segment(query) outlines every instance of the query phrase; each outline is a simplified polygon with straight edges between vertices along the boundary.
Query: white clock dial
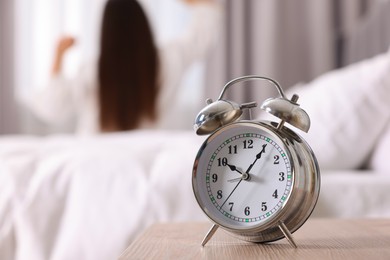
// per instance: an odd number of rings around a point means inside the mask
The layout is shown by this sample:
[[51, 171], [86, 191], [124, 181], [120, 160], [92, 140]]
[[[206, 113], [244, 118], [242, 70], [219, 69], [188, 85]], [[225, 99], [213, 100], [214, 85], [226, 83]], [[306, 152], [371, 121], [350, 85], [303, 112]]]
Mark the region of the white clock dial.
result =
[[200, 195], [198, 201], [202, 204], [206, 214], [215, 221], [227, 227], [236, 228], [244, 228], [262, 224], [270, 219], [282, 209], [290, 194], [293, 183], [293, 175], [288, 153], [280, 139], [268, 131], [258, 126], [254, 127], [247, 126], [238, 128], [233, 127], [221, 133], [210, 141], [201, 156], [201, 162], [197, 169], [196, 181]]

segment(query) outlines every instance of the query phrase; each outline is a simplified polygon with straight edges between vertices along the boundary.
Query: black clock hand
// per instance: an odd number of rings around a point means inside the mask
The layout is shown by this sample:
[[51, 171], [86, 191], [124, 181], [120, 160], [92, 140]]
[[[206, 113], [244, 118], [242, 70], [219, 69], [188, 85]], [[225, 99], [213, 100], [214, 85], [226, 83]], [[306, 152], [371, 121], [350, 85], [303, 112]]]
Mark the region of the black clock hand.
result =
[[236, 166], [228, 164], [227, 162], [226, 164], [230, 169], [232, 171], [236, 171], [242, 175], [243, 173], [239, 170], [238, 170]]
[[264, 144], [262, 147], [262, 150], [256, 155], [256, 159], [254, 161], [249, 167], [246, 171], [246, 172], [248, 175], [250, 171], [257, 161], [257, 160], [261, 158], [262, 153], [265, 153], [265, 148], [267, 145], [268, 144]]
[[239, 185], [243, 179], [241, 179], [237, 184], [229, 195], [226, 199], [221, 206], [221, 209], [227, 201]]

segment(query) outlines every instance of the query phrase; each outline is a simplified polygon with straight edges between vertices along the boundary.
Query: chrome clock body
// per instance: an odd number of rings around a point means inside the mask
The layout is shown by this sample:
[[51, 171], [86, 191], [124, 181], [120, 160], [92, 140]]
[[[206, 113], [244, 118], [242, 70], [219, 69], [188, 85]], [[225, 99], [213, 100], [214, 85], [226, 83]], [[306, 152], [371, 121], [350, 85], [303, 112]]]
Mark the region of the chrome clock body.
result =
[[[313, 152], [303, 139], [286, 127], [278, 128], [278, 123], [272, 122], [238, 121], [225, 126], [209, 136], [200, 149], [194, 163], [192, 179], [194, 194], [200, 206], [204, 212], [214, 223], [235, 235], [241, 239], [253, 242], [268, 242], [277, 240], [286, 237], [280, 226], [282, 222], [292, 234], [307, 220], [314, 208], [319, 195], [320, 183], [319, 168]], [[251, 156], [247, 162], [244, 158], [235, 159], [215, 155], [215, 148], [219, 150], [221, 145], [232, 137], [243, 135], [241, 139], [242, 146], [236, 149], [244, 149], [244, 141], [252, 140], [256, 135], [267, 138], [275, 142], [285, 156], [287, 165], [284, 177], [286, 181], [285, 189], [279, 192], [278, 199], [272, 197], [272, 192], [267, 194], [269, 200], [275, 200], [279, 206], [273, 208], [273, 212], [265, 211], [270, 215], [261, 219], [254, 215], [255, 220], [243, 223], [231, 221], [231, 216], [224, 210], [220, 210], [225, 197], [218, 201], [217, 194], [210, 198], [206, 179], [212, 181], [209, 171], [211, 158], [215, 156], [214, 160], [218, 164], [218, 159], [225, 158], [235, 164], [243, 163], [240, 170], [244, 173], [245, 169], [249, 168], [255, 156]], [[263, 174], [272, 175], [277, 181], [281, 178], [279, 169], [272, 171], [274, 158], [280, 154], [274, 146], [274, 153], [268, 153], [265, 149], [263, 159], [271, 155], [271, 161], [263, 162], [260, 166], [268, 163], [270, 166], [266, 172], [259, 171], [255, 173], [249, 173], [249, 180], [243, 180], [229, 199], [240, 189], [245, 189], [248, 184], [256, 181], [254, 177], [260, 178]], [[255, 205], [261, 212], [262, 202], [268, 199], [259, 197], [257, 205], [244, 204], [254, 198], [237, 198], [232, 200], [236, 204], [244, 203], [240, 210], [245, 213], [245, 207], [250, 207], [251, 211]], [[224, 167], [221, 162], [222, 174], [229, 175], [233, 178], [238, 175], [240, 178], [240, 173], [232, 174], [228, 163]], [[257, 189], [263, 189], [272, 183], [264, 183], [260, 180], [257, 186], [255, 182], [252, 187], [258, 186]], [[254, 155], [261, 151], [262, 145], [254, 148]], [[235, 188], [234, 184], [230, 186], [228, 192]], [[282, 163], [283, 156], [279, 156], [279, 163]], [[266, 140], [262, 139], [261, 144], [267, 144]], [[242, 202], [236, 202], [237, 199], [245, 200]], [[243, 221], [250, 218], [242, 217]], [[273, 191], [274, 187], [267, 189]], [[220, 177], [223, 181], [227, 179]], [[239, 152], [234, 156], [238, 156]]]
[[[207, 106], [199, 112], [195, 120], [194, 129], [198, 135], [210, 134], [201, 147], [195, 159], [192, 175], [192, 182], [194, 194], [199, 205], [204, 212], [214, 224], [202, 242], [202, 247], [206, 244], [219, 227], [244, 240], [254, 242], [271, 242], [285, 237], [293, 247], [297, 247], [292, 234], [304, 224], [311, 214], [316, 204], [320, 190], [320, 170], [315, 156], [309, 145], [297, 134], [285, 125], [289, 124], [305, 132], [310, 130], [310, 119], [308, 115], [297, 103], [298, 95], [294, 94], [291, 99], [287, 99], [282, 89], [275, 80], [263, 76], [250, 75], [234, 79], [225, 85], [217, 101], [207, 100]], [[248, 109], [250, 114], [251, 109], [257, 106], [256, 102], [237, 104], [230, 100], [223, 99], [225, 92], [233, 85], [239, 82], [249, 80], [263, 80], [275, 85], [280, 97], [265, 99], [260, 108], [278, 118], [278, 122], [241, 119], [243, 109]]]

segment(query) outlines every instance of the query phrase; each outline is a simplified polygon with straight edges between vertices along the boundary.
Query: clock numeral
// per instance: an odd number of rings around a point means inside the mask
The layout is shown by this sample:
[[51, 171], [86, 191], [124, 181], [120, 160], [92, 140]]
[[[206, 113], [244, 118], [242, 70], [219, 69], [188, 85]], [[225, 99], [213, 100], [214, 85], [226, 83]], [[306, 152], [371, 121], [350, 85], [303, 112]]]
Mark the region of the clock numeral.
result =
[[262, 202], [261, 209], [262, 211], [266, 211], [268, 207], [267, 208], [266, 202]]
[[223, 197], [222, 194], [222, 190], [218, 190], [217, 193], [217, 199], [221, 199]]
[[280, 156], [276, 155], [274, 157], [274, 164], [279, 164], [279, 157]]
[[279, 174], [280, 178], [279, 176], [279, 181], [284, 181], [285, 179], [285, 173], [284, 172], [280, 172]]
[[214, 173], [212, 176], [212, 181], [213, 183], [217, 182], [218, 178], [218, 175]]
[[237, 145], [232, 146], [231, 144], [228, 148], [229, 152], [227, 153], [232, 154], [237, 154]]
[[234, 203], [233, 202], [229, 202], [230, 210], [231, 212], [233, 209]]
[[272, 198], [273, 196], [276, 200], [278, 197], [278, 193], [277, 188], [272, 195]]
[[250, 214], [250, 208], [248, 205], [246, 208], [245, 206], [244, 214], [247, 216], [251, 215]]
[[227, 158], [225, 157], [221, 158], [218, 158], [218, 166], [226, 166], [228, 162]]
[[253, 147], [253, 140], [251, 139], [247, 140], [245, 140], [243, 141], [244, 147], [244, 149], [252, 149]]

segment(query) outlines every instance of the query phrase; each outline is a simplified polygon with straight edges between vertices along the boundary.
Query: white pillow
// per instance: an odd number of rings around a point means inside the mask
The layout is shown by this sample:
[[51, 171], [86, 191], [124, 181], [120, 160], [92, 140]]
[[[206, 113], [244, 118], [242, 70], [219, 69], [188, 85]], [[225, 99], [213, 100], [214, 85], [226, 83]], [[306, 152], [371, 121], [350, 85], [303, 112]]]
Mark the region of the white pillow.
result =
[[322, 169], [355, 169], [360, 167], [365, 163], [389, 121], [390, 115], [390, 50], [389, 52], [344, 68], [329, 72], [307, 84], [294, 87], [288, 91], [287, 96], [290, 97], [295, 92], [301, 97], [298, 101], [303, 109], [308, 113], [311, 119], [311, 128], [307, 134], [302, 134], [314, 151]]

